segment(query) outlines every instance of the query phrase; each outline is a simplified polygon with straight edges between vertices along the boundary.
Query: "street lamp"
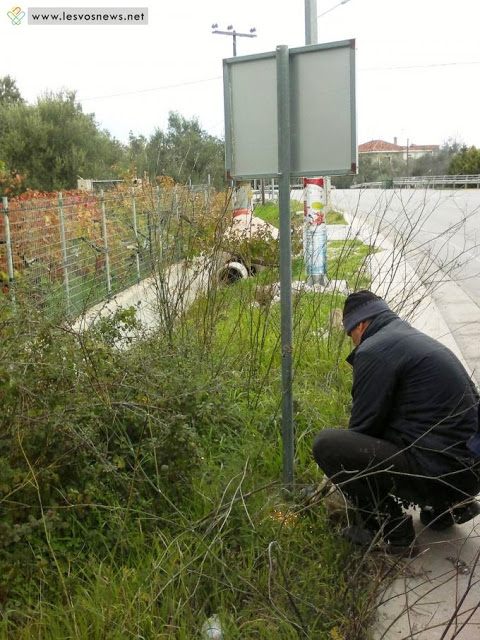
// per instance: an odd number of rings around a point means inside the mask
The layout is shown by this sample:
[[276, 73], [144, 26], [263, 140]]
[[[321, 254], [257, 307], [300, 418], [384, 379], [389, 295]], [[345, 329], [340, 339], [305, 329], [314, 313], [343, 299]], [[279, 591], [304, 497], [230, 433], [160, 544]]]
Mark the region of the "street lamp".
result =
[[235, 58], [237, 54], [236, 41], [237, 36], [240, 37], [244, 37], [253, 38], [257, 37], [256, 32], [256, 28], [252, 27], [249, 31], [249, 33], [240, 33], [235, 31], [233, 25], [227, 26], [227, 31], [218, 30], [218, 23], [212, 24], [213, 34], [218, 34], [223, 35], [232, 36], [233, 40], [233, 55]]

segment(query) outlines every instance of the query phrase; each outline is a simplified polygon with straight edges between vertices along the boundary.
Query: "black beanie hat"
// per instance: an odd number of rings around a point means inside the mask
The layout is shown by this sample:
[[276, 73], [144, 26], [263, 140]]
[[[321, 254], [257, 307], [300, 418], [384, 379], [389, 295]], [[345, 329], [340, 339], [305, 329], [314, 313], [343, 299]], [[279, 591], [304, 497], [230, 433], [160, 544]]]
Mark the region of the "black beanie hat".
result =
[[353, 330], [358, 323], [376, 316], [385, 311], [389, 310], [388, 304], [380, 297], [367, 290], [363, 290], [350, 294], [345, 301], [343, 313], [343, 325], [347, 335]]

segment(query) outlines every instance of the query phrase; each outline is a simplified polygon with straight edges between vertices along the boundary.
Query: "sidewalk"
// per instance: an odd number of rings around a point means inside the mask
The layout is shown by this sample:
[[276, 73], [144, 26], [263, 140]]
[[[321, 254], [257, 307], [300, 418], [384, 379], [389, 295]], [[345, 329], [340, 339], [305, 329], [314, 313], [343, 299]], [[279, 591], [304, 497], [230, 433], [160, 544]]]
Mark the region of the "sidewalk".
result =
[[[414, 559], [398, 561], [390, 560], [391, 568], [379, 589], [377, 615], [372, 631], [374, 640], [406, 639], [431, 640], [478, 640], [480, 636], [480, 516], [465, 524], [455, 526], [444, 532], [435, 532], [427, 529], [420, 523], [418, 512], [412, 511], [420, 554]], [[346, 231], [349, 238], [359, 237], [363, 242], [383, 248], [381, 252], [372, 255], [371, 271], [374, 276], [371, 289], [386, 298], [390, 305], [418, 329], [438, 340], [449, 348], [465, 363], [457, 344], [433, 298], [426, 293], [415, 273], [404, 260], [398, 260], [395, 250], [389, 242], [376, 234], [372, 238], [372, 231], [355, 221]], [[456, 286], [450, 282], [449, 287]]]

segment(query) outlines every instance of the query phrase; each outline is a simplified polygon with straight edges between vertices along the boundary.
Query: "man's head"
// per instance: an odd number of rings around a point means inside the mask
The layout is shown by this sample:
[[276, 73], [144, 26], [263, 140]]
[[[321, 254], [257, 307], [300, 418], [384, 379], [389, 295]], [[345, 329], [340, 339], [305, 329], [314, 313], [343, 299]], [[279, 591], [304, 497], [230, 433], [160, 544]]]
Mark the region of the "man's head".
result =
[[343, 313], [343, 325], [346, 332], [352, 339], [355, 346], [358, 346], [365, 331], [369, 325], [371, 320], [382, 312], [389, 310], [388, 304], [380, 297], [367, 290], [362, 290], [357, 292], [350, 294], [345, 301]]

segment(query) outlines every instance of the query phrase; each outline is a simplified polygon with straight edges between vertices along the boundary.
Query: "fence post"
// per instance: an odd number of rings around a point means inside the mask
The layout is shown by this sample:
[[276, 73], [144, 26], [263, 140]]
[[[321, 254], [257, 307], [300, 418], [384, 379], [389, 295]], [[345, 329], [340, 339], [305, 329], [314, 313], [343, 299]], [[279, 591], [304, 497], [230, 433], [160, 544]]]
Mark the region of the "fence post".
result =
[[207, 177], [207, 185], [205, 189], [205, 206], [207, 209], [210, 205], [211, 185], [211, 177], [210, 172]]
[[106, 277], [106, 281], [107, 297], [111, 297], [111, 284], [110, 263], [109, 250], [107, 232], [105, 201], [104, 193], [103, 189], [100, 192], [101, 199], [102, 221], [102, 234], [103, 238], [105, 259]]
[[[13, 255], [11, 239], [8, 200], [7, 196], [2, 198], [3, 207], [5, 231], [5, 239], [7, 255], [7, 267], [9, 280], [9, 284], [13, 285], [14, 279]], [[12, 300], [15, 301], [15, 296], [12, 290]]]
[[133, 224], [134, 236], [135, 234], [136, 251], [135, 255], [136, 259], [137, 283], [140, 282], [140, 258], [139, 253], [140, 251], [138, 234], [137, 227], [136, 201], [135, 196], [135, 189], [133, 186], [131, 190], [132, 192], [132, 208]]
[[[175, 242], [176, 248], [176, 256], [171, 256], [175, 258], [173, 259], [179, 260], [182, 252], [181, 226], [179, 225], [177, 226]], [[177, 186], [176, 184], [174, 188], [173, 201], [173, 208], [175, 219], [177, 222], [180, 220], [179, 211], [179, 207]], [[183, 195], [183, 200], [185, 203], [186, 196], [184, 187], [182, 195]], [[188, 181], [191, 187], [191, 180]]]
[[161, 203], [161, 199], [160, 186], [157, 185], [156, 190], [156, 212], [154, 234], [154, 251], [153, 268], [157, 269], [160, 260], [162, 256], [161, 252], [162, 250], [162, 230]]
[[177, 193], [177, 186], [176, 184], [174, 188], [173, 199], [173, 212], [176, 218], [178, 218], [179, 214], [178, 198]]
[[70, 312], [70, 295], [69, 282], [68, 265], [67, 248], [65, 228], [65, 221], [63, 207], [63, 196], [60, 191], [58, 194], [59, 218], [62, 257], [63, 273], [66, 301], [66, 310], [68, 315]]

